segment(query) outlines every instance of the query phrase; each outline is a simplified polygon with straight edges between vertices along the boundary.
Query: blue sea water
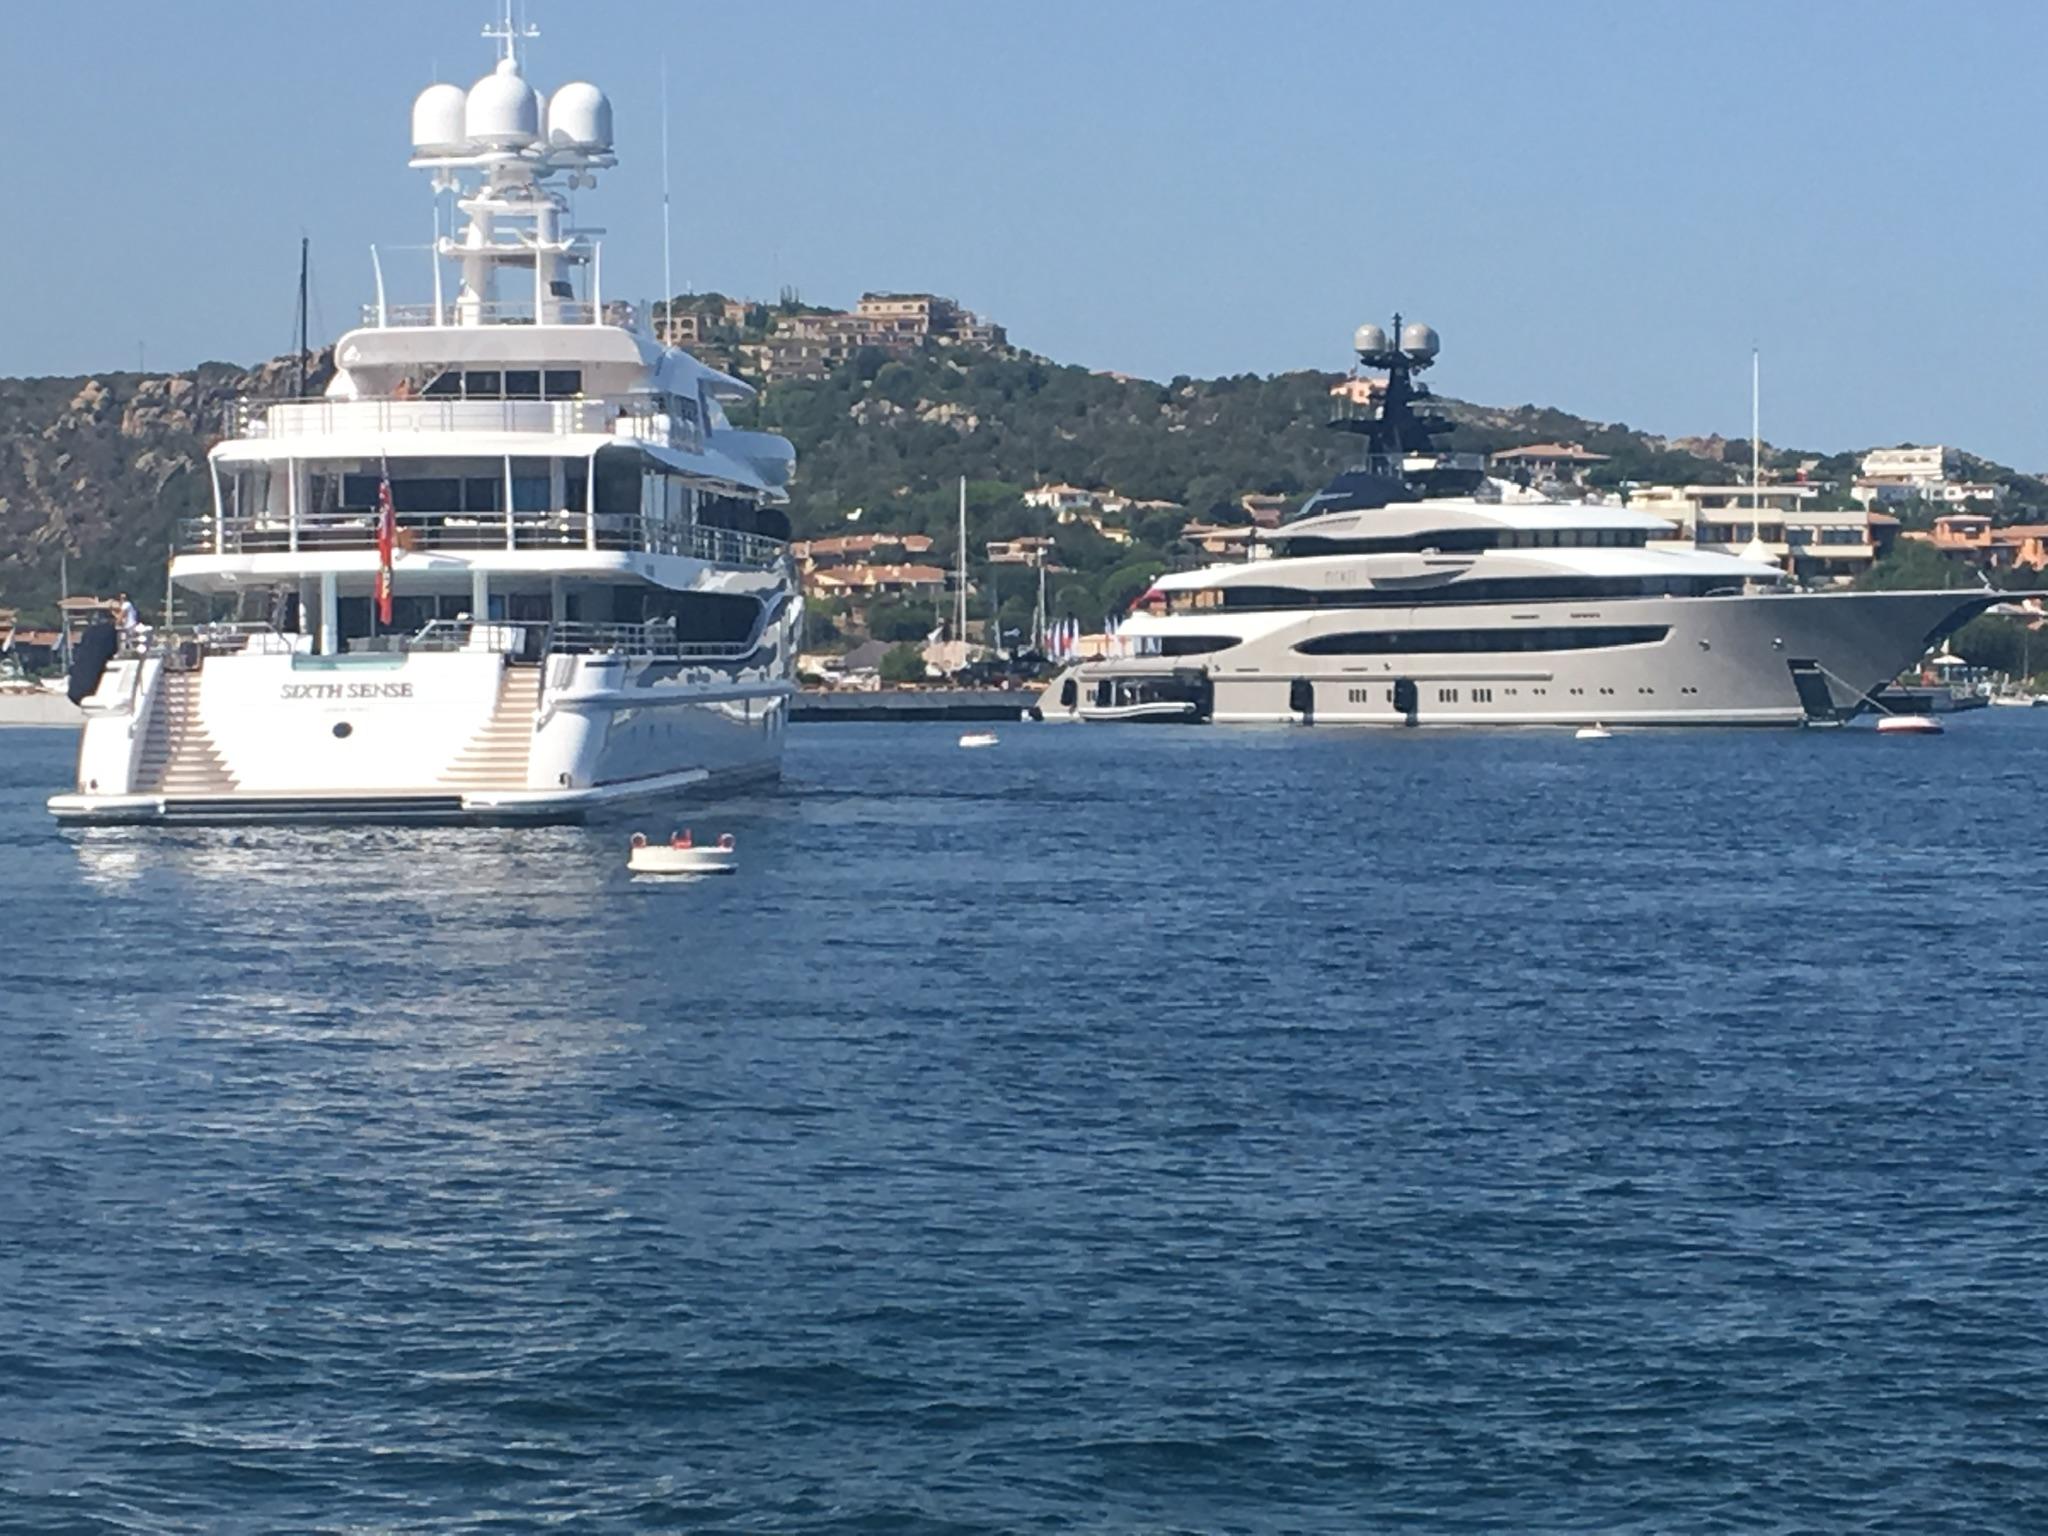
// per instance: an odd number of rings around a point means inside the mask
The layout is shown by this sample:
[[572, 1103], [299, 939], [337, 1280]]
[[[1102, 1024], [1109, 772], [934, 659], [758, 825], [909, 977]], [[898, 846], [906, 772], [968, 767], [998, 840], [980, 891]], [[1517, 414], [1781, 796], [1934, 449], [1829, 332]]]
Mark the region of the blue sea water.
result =
[[626, 824], [536, 831], [234, 829], [58, 833], [40, 802], [69, 772], [68, 735], [0, 732], [0, 1527], [25, 1531], [1355, 1532], [2048, 1530], [2048, 1020], [2038, 928], [2048, 712], [1985, 711], [1931, 741], [1846, 732], [1627, 736], [1007, 727], [997, 751], [962, 754], [942, 727], [797, 728], [783, 789], [640, 822], [738, 835], [743, 869], [725, 881], [635, 883], [622, 870]]

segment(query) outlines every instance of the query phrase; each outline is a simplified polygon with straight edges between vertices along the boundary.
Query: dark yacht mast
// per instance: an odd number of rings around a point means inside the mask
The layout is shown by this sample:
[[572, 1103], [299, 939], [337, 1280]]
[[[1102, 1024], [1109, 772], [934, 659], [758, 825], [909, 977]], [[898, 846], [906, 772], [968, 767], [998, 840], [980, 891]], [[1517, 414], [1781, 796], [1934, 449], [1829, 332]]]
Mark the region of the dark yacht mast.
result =
[[1360, 326], [1352, 339], [1360, 369], [1383, 371], [1383, 380], [1362, 379], [1354, 372], [1346, 407], [1329, 422], [1331, 428], [1365, 438], [1365, 456], [1305, 504], [1296, 518], [1334, 511], [1366, 509], [1433, 496], [1472, 494], [1484, 479], [1483, 464], [1473, 456], [1447, 453], [1435, 440], [1452, 429], [1449, 420], [1427, 409], [1435, 397], [1415, 376], [1434, 365], [1441, 341], [1432, 326], [1404, 322], [1397, 312], [1390, 331], [1372, 323]]

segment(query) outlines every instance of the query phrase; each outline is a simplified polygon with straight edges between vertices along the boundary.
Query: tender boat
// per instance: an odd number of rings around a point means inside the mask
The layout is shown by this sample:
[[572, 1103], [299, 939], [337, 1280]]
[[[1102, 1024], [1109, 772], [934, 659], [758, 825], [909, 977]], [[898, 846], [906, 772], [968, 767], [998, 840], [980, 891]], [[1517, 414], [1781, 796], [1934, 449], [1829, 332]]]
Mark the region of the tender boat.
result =
[[1575, 739], [1582, 740], [1602, 740], [1611, 738], [1613, 733], [1602, 726], [1598, 721], [1592, 725], [1581, 728], [1575, 732]]
[[634, 833], [629, 847], [628, 870], [636, 874], [682, 875], [730, 874], [736, 870], [736, 844], [731, 834], [722, 835], [715, 844], [696, 845], [687, 829], [675, 835], [665, 844], [650, 842], [644, 834]]
[[[1064, 713], [1092, 722], [1161, 723], [1191, 722], [1202, 718], [1203, 701], [1198, 684], [1199, 670], [1180, 669], [1170, 674], [1128, 677], [1102, 676], [1090, 680], [1078, 703], [1063, 694]], [[1063, 712], [1056, 710], [1046, 716], [1055, 719]]]
[[1939, 720], [1930, 715], [1899, 714], [1883, 716], [1878, 720], [1876, 728], [1879, 734], [1898, 735], [1942, 735], [1945, 729]]
[[991, 731], [963, 733], [958, 742], [959, 747], [966, 749], [986, 748], [996, 746], [1000, 740], [997, 734]]

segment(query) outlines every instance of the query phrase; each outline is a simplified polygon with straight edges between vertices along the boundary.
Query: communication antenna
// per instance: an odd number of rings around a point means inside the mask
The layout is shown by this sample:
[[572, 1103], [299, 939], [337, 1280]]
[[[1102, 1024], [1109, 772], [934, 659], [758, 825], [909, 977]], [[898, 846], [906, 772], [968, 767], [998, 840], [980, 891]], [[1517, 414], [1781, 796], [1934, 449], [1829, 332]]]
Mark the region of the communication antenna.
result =
[[662, 206], [663, 228], [663, 342], [672, 346], [674, 289], [671, 268], [671, 201], [668, 63], [664, 54], [661, 67]]
[[296, 398], [303, 400], [307, 396], [310, 365], [308, 295], [309, 273], [309, 238], [302, 233], [297, 302], [297, 336], [298, 362]]
[[519, 42], [540, 37], [539, 27], [529, 23], [522, 26], [515, 21], [513, 0], [503, 0], [502, 19], [497, 25], [486, 23], [480, 35], [500, 42], [500, 58], [519, 62]]

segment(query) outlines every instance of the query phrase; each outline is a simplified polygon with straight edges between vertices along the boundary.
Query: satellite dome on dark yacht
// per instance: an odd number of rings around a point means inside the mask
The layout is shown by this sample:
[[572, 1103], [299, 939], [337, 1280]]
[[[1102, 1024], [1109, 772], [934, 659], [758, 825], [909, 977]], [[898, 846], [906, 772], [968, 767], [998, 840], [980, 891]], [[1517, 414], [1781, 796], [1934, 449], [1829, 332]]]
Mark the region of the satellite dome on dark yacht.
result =
[[1362, 354], [1375, 354], [1385, 352], [1387, 345], [1386, 331], [1378, 325], [1368, 323], [1358, 327], [1354, 334], [1353, 343], [1355, 350]]
[[1401, 351], [1413, 359], [1435, 359], [1440, 349], [1440, 339], [1437, 332], [1429, 325], [1420, 323], [1408, 323], [1401, 328]]

